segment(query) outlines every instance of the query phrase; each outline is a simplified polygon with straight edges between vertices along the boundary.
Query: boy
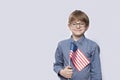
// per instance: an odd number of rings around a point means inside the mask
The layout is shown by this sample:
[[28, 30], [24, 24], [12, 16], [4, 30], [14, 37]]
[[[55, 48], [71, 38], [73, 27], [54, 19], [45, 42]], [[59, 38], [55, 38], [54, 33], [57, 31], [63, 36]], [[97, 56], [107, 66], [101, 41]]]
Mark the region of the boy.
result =
[[55, 53], [55, 57], [54, 70], [58, 75], [60, 78], [60, 80], [102, 80], [101, 70], [100, 55], [99, 57], [100, 50], [98, 44], [95, 42], [86, 38], [84, 34], [88, 28], [89, 26], [89, 20], [88, 16], [82, 11], [80, 10], [76, 10], [72, 12], [69, 17], [68, 26], [72, 34], [70, 38], [59, 42]]

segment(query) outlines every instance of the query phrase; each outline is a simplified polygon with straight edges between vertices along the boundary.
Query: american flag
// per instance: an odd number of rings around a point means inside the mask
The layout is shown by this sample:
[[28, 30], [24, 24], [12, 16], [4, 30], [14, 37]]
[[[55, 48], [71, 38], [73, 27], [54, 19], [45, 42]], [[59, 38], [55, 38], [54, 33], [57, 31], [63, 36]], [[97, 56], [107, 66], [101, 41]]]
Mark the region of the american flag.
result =
[[85, 56], [75, 44], [75, 43], [72, 42], [70, 46], [70, 55], [69, 55], [72, 62], [75, 67], [78, 71], [80, 71], [84, 68], [90, 63], [89, 59]]

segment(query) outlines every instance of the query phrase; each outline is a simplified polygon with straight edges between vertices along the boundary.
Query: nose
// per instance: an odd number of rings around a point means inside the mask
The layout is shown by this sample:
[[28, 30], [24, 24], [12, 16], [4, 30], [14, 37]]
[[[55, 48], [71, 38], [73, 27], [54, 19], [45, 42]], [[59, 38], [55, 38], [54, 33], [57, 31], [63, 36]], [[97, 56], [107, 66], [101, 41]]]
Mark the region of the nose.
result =
[[80, 28], [80, 24], [77, 24], [76, 28]]

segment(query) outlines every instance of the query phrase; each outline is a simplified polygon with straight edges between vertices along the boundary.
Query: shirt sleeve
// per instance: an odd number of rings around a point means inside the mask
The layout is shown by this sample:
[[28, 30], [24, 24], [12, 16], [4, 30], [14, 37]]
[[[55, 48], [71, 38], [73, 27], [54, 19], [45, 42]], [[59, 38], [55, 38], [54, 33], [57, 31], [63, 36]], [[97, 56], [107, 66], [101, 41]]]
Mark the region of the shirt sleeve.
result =
[[100, 57], [100, 49], [98, 45], [94, 48], [94, 49], [91, 56], [91, 61], [90, 68], [91, 66], [90, 74], [91, 76], [90, 77], [91, 79], [89, 80], [102, 80], [101, 68]]
[[60, 44], [58, 44], [55, 54], [55, 62], [53, 66], [55, 72], [59, 75], [59, 72], [62, 68], [63, 70], [63, 60], [64, 62], [63, 57], [62, 50], [60, 46]]

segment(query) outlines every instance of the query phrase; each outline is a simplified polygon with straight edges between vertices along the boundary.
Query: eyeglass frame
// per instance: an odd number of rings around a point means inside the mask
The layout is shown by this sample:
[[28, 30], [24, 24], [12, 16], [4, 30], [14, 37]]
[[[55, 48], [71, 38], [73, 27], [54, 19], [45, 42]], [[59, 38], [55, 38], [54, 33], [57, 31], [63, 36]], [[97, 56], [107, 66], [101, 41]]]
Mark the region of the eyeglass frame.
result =
[[71, 26], [75, 28], [75, 27], [80, 26], [81, 27], [85, 27], [86, 26], [85, 22], [74, 22], [70, 23]]

